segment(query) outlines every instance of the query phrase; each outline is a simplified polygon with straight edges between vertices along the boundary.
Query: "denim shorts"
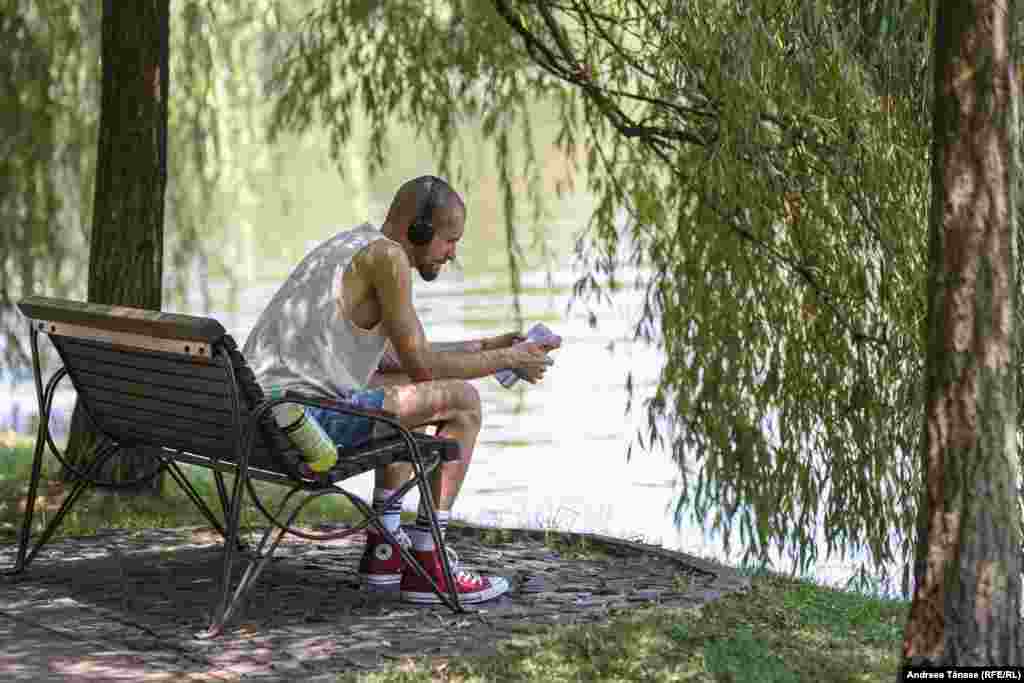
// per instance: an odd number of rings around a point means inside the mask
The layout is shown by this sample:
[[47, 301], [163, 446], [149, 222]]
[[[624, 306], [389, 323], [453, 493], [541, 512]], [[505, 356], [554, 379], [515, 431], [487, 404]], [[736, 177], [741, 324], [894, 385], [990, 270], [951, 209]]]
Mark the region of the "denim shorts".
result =
[[[367, 418], [310, 406], [306, 406], [307, 415], [317, 421], [334, 443], [340, 447], [352, 447], [357, 446], [370, 439], [373, 429], [374, 422]], [[378, 410], [382, 409], [384, 398], [384, 392], [380, 389], [370, 389], [357, 392], [346, 398], [346, 402], [351, 403], [353, 408]]]

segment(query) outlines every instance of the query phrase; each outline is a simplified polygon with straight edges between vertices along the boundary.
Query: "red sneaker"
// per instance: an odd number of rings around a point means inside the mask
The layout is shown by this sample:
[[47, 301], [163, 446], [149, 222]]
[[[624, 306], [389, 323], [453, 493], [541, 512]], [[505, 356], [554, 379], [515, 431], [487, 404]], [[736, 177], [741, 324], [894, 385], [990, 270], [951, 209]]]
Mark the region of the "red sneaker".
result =
[[405, 564], [399, 550], [401, 546], [411, 548], [411, 541], [403, 529], [399, 528], [394, 534], [400, 544], [390, 544], [383, 535], [371, 529], [366, 532], [366, 544], [364, 552], [359, 564], [358, 572], [363, 586], [370, 589], [393, 587], [398, 585], [401, 581], [403, 568]]
[[[464, 604], [478, 603], [495, 598], [509, 590], [509, 583], [505, 578], [494, 576], [483, 576], [461, 569], [455, 552], [449, 548], [448, 555], [460, 602]], [[409, 566], [404, 569], [401, 579], [401, 597], [403, 601], [421, 604], [436, 604], [442, 602], [428, 582]], [[413, 554], [423, 565], [442, 591], [447, 591], [440, 555], [436, 550], [424, 551], [414, 549]]]

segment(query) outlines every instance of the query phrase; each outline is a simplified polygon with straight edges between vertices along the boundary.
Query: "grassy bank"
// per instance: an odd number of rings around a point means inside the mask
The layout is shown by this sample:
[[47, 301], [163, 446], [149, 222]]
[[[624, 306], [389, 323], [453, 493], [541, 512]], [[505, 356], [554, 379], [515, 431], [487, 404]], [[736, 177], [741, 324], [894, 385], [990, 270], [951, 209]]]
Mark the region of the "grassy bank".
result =
[[[368, 675], [339, 674], [339, 682], [393, 683], [419, 681], [483, 682], [528, 681], [672, 681], [757, 683], [826, 681], [868, 683], [895, 680], [898, 663], [898, 652], [908, 605], [902, 601], [880, 599], [768, 574], [753, 575], [753, 589], [747, 594], [728, 595], [697, 610], [648, 609], [623, 611], [596, 625], [547, 629], [499, 644], [497, 654], [482, 658], [429, 658], [396, 662], [388, 669]], [[175, 527], [206, 524], [187, 499], [169, 482], [165, 498], [158, 501], [92, 494], [65, 523], [61, 535], [87, 535], [101, 528]], [[17, 503], [24, 494], [32, 457], [31, 443], [21, 440], [13, 444], [0, 441], [0, 516], [5, 542], [12, 542], [20, 514]], [[306, 520], [350, 521], [354, 515], [346, 502], [330, 495], [314, 505]], [[210, 473], [200, 470], [193, 473], [198, 489], [213, 507], [217, 498]], [[552, 533], [550, 543], [565, 555], [573, 550], [560, 545], [562, 537]], [[263, 489], [271, 501], [281, 498], [280, 486]], [[244, 517], [252, 524], [262, 523], [251, 508]], [[47, 460], [48, 475], [56, 475], [55, 462]], [[60, 487], [47, 487], [56, 504]], [[51, 512], [41, 512], [44, 521]]]
[[897, 676], [899, 648], [908, 605], [904, 602], [880, 599], [772, 575], [754, 576], [750, 593], [728, 595], [699, 609], [687, 610], [650, 608], [611, 616], [606, 623], [576, 627], [556, 627], [534, 635], [500, 643], [496, 654], [485, 658], [430, 659], [400, 661], [387, 670], [366, 675], [339, 675], [338, 682], [403, 683], [434, 681], [461, 683], [524, 681], [540, 683], [606, 681], [673, 681], [729, 683], [855, 683], [891, 682]]

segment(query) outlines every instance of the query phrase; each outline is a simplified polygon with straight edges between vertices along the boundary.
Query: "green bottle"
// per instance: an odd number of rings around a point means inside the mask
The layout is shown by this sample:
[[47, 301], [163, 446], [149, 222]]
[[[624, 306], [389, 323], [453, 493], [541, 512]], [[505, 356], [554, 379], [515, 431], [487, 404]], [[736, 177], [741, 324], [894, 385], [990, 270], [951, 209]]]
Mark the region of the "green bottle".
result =
[[[337, 448], [318, 422], [308, 416], [304, 406], [294, 403], [283, 403], [274, 406], [271, 410], [275, 420], [290, 440], [299, 450], [303, 460], [313, 472], [324, 472], [331, 469], [337, 463]], [[284, 392], [278, 387], [272, 387], [269, 392], [269, 399], [283, 398]]]

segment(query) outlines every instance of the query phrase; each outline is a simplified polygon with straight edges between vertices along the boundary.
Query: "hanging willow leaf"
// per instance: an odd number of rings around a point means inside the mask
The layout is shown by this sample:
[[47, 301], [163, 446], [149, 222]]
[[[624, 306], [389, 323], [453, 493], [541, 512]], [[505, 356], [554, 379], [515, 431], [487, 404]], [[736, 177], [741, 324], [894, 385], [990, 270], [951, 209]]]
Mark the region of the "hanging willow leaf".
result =
[[[919, 474], [914, 454], [920, 434], [930, 107], [927, 47], [933, 27], [927, 1], [854, 3], [788, 0], [753, 3], [588, 0], [570, 3], [512, 0], [379, 3], [365, 19], [350, 0], [326, 0], [299, 29], [300, 38], [279, 65], [275, 131], [306, 130], [318, 117], [344, 140], [351, 134], [349, 103], [358, 97], [375, 124], [370, 136], [380, 164], [388, 128], [407, 124], [429, 136], [443, 168], [465, 117], [481, 117], [497, 153], [508, 217], [515, 213], [515, 175], [502, 160], [531, 98], [552, 97], [560, 106], [559, 148], [585, 172], [595, 211], [576, 243], [581, 275], [573, 290], [582, 302], [605, 300], [624, 266], [643, 273], [645, 304], [634, 335], [658, 346], [666, 358], [639, 445], [656, 445], [667, 423], [676, 426], [669, 452], [685, 473], [680, 504], [728, 538], [733, 523], [749, 531], [748, 552], [764, 559], [772, 546], [793, 550], [802, 567], [819, 559], [813, 530], [824, 523], [829, 553], [863, 547], [874, 563], [909, 554]], [[506, 225], [510, 272], [518, 272], [516, 226]], [[360, 57], [358, 74], [341, 67], [356, 53]], [[773, 420], [779, 424], [774, 437], [757, 427]]]

